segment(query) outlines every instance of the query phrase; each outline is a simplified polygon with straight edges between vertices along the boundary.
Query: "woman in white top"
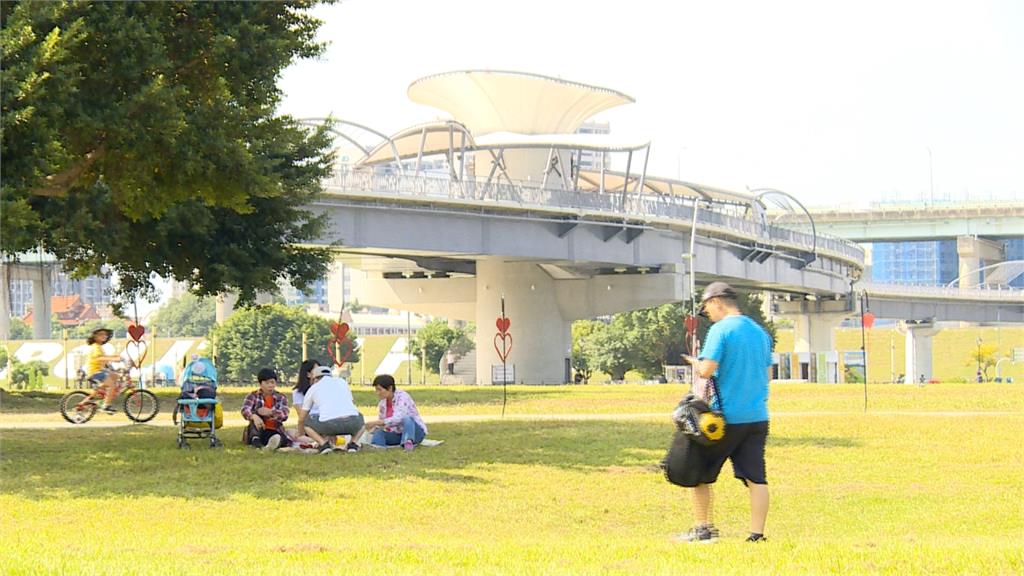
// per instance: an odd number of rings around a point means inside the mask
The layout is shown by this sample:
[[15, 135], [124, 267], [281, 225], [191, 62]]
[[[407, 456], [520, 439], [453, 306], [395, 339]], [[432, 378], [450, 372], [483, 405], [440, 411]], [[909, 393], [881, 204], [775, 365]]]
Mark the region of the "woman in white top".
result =
[[[297, 383], [294, 385], [292, 396], [292, 403], [298, 415], [305, 399], [305, 396], [312, 384], [310, 377], [314, 369], [319, 368], [321, 363], [314, 359], [306, 359], [301, 364], [298, 373]], [[310, 437], [294, 432], [292, 440], [300, 446], [311, 446], [315, 445], [315, 441]]]

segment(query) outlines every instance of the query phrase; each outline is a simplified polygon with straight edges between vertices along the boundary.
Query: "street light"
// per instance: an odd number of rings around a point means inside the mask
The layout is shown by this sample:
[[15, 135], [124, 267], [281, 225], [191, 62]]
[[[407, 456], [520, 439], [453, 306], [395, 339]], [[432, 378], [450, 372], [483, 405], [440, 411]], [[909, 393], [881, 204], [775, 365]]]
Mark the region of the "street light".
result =
[[976, 378], [978, 383], [982, 382], [981, 359], [981, 347], [982, 339], [979, 335], [976, 340], [977, 348], [977, 358], [976, 356], [977, 364], [977, 369]]

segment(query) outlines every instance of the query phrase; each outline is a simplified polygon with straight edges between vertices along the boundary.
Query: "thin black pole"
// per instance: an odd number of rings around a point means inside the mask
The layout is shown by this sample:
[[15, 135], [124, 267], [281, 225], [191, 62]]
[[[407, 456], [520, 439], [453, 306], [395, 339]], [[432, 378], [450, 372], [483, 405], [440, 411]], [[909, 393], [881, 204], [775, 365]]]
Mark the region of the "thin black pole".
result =
[[866, 414], [868, 399], [867, 392], [868, 370], [868, 366], [866, 354], [866, 337], [864, 319], [865, 313], [865, 309], [867, 305], [867, 296], [866, 292], [862, 292], [861, 297], [861, 321], [862, 343], [861, 351], [864, 370], [864, 411]]
[[[507, 400], [507, 340], [503, 336], [502, 341], [502, 356], [503, 370], [502, 377], [503, 383], [503, 392], [502, 417], [504, 417]], [[502, 319], [505, 319], [505, 301], [504, 294], [501, 295], [501, 315]]]

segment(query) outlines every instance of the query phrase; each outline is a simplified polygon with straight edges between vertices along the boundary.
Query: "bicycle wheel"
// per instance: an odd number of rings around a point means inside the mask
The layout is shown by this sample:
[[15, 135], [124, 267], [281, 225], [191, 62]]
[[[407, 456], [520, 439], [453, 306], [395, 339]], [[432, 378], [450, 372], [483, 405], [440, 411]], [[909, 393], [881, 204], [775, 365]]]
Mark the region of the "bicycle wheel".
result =
[[61, 399], [59, 405], [60, 412], [63, 418], [68, 422], [74, 424], [81, 424], [90, 420], [94, 415], [97, 409], [95, 401], [89, 400], [91, 393], [83, 391], [73, 391], [64, 395]]
[[126, 395], [124, 402], [124, 411], [128, 418], [136, 422], [147, 422], [155, 417], [159, 410], [159, 403], [157, 398], [153, 393], [148, 390], [135, 390]]

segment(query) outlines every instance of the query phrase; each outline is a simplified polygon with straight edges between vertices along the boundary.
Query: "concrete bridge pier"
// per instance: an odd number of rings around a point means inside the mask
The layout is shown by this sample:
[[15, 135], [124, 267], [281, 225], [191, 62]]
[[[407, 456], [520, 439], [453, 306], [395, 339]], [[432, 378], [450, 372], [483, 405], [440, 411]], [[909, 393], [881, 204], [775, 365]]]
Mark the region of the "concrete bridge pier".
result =
[[932, 379], [932, 337], [941, 330], [930, 322], [917, 323], [907, 322], [901, 322], [899, 326], [900, 331], [905, 333], [905, 377], [907, 382], [920, 382], [922, 375], [925, 381]]
[[50, 298], [46, 293], [47, 283], [40, 279], [32, 279], [32, 291], [33, 311], [32, 315], [33, 325], [32, 330], [34, 339], [47, 339], [51, 337], [51, 320], [52, 310]]
[[0, 340], [6, 340], [10, 339], [11, 319], [10, 286], [4, 269], [0, 266]]
[[970, 274], [985, 266], [1005, 261], [1005, 248], [1004, 243], [971, 236], [958, 236], [957, 241], [957, 251], [959, 263], [960, 288], [977, 288], [984, 280], [978, 275]]
[[823, 352], [835, 350], [835, 342], [834, 331], [850, 313], [846, 312], [820, 312], [794, 315], [794, 352]]
[[565, 383], [569, 377], [567, 359], [571, 359], [571, 321], [563, 316], [559, 306], [554, 279], [534, 263], [506, 262], [490, 259], [476, 261], [476, 323], [477, 383], [492, 384], [492, 366], [501, 363], [494, 346], [501, 348], [501, 341], [496, 339], [496, 320], [501, 314], [501, 301], [504, 294], [506, 315], [511, 321], [509, 332], [512, 336], [512, 348], [507, 359], [508, 367], [515, 366], [514, 381], [535, 384]]

